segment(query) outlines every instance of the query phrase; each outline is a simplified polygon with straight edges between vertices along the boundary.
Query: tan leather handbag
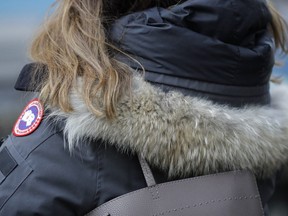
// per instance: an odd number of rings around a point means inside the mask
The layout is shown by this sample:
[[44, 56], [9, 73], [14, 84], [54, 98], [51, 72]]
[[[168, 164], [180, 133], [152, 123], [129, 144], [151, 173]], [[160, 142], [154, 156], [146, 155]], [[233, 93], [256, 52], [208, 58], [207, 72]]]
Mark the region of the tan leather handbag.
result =
[[116, 198], [100, 206], [86, 216], [211, 216], [263, 216], [264, 214], [255, 178], [251, 172], [247, 171], [235, 171], [185, 179], [160, 184], [156, 184], [150, 168], [144, 159], [139, 158], [143, 173], [145, 177], [148, 187], [132, 192]]

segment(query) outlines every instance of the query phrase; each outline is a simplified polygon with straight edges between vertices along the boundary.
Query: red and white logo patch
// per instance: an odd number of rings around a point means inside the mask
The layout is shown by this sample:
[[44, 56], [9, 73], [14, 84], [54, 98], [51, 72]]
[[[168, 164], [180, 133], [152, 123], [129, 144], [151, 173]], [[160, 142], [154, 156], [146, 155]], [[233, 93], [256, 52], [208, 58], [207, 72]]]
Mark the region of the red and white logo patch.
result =
[[44, 111], [43, 107], [41, 103], [38, 99], [33, 99], [35, 100], [30, 101], [21, 114], [18, 119], [14, 126], [13, 133], [14, 135], [19, 137], [28, 135], [35, 131], [38, 127], [43, 119]]

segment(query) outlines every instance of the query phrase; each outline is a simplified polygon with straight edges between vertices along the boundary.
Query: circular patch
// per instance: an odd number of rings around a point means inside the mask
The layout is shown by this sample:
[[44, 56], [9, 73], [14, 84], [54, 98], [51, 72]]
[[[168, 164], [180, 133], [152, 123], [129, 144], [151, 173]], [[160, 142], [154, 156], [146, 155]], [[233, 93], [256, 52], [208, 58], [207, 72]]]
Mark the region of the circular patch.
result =
[[14, 127], [13, 132], [14, 135], [19, 137], [20, 136], [26, 136], [30, 134], [36, 130], [40, 124], [42, 120], [44, 112], [44, 111], [43, 107], [41, 103], [38, 99], [33, 99], [35, 100], [30, 101], [28, 105], [25, 108], [19, 117]]

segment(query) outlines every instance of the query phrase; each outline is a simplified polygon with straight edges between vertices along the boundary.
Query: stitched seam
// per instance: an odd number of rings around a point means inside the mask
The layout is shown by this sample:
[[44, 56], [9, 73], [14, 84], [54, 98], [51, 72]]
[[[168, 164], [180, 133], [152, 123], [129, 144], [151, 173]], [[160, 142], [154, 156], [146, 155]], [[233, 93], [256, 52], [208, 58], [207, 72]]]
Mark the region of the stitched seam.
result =
[[96, 197], [96, 201], [97, 205], [95, 206], [98, 206], [100, 200], [101, 194], [101, 189], [103, 178], [103, 174], [102, 176], [101, 172], [103, 169], [103, 156], [104, 152], [103, 149], [101, 149], [98, 151], [97, 168], [97, 179], [96, 194], [95, 192]]
[[[258, 195], [259, 193], [260, 195], [259, 190], [255, 176], [252, 176], [253, 180], [253, 183], [256, 188]], [[263, 207], [261, 200], [261, 198], [260, 196], [259, 202], [260, 208], [261, 206], [262, 216], [264, 216], [265, 215]]]
[[154, 216], [158, 216], [162, 215], [169, 214], [172, 212], [182, 211], [186, 209], [194, 208], [198, 208], [204, 206], [211, 205], [215, 203], [238, 201], [246, 200], [250, 199], [251, 200], [256, 199], [260, 200], [260, 196], [258, 195], [249, 195], [251, 196], [247, 196], [233, 197], [235, 198], [230, 197], [222, 199], [218, 199], [209, 201], [203, 202], [197, 204], [189, 205], [184, 206], [186, 207], [181, 207], [172, 209], [162, 212], [154, 214], [152, 215]]
[[22, 178], [21, 181], [17, 183], [15, 187], [12, 188], [12, 192], [13, 191], [10, 195], [10, 192], [7, 198], [2, 204], [1, 206], [0, 204], [0, 209], [1, 211], [4, 206], [12, 197], [17, 191], [19, 188], [26, 180], [31, 174], [33, 171], [31, 167], [30, 167], [28, 163], [27, 162], [27, 167], [29, 167], [29, 170], [26, 174], [25, 172], [25, 176], [23, 180]]
[[[237, 73], [233, 75], [233, 78], [235, 81], [236, 77], [237, 76], [238, 76], [240, 72], [239, 71], [239, 66], [241, 62], [241, 55], [239, 46], [237, 46], [236, 49], [235, 55], [236, 61], [234, 71]], [[237, 16], [236, 14], [237, 8], [235, 4], [235, 0], [230, 2], [231, 7], [235, 10], [234, 15]], [[239, 37], [235, 27], [235, 29], [233, 31], [233, 36], [235, 40], [236, 38], [236, 41]]]
[[[231, 174], [231, 172], [228, 173], [220, 173], [203, 176], [200, 176], [192, 178], [179, 180], [171, 182], [169, 182], [161, 184], [162, 186], [166, 185], [175, 184], [175, 182], [180, 182], [178, 183], [184, 182], [188, 182], [197, 180], [198, 181], [209, 177], [216, 176], [223, 176]], [[110, 201], [105, 203], [100, 206], [99, 205], [99, 209], [101, 207], [102, 208], [108, 205], [117, 201], [118, 200], [136, 193], [137, 193], [141, 192], [139, 191], [150, 190], [148, 189], [152, 187], [147, 187], [149, 188], [145, 188], [138, 190], [129, 193], [118, 197]], [[239, 170], [237, 171], [232, 171], [233, 174], [236, 175], [242, 175], [247, 172]]]
[[154, 185], [156, 186], [149, 187], [148, 189], [152, 196], [152, 199], [155, 200], [160, 198], [159, 192], [158, 188], [159, 190], [159, 185]]
[[40, 143], [38, 145], [31, 149], [31, 150], [26, 156], [25, 158], [23, 154], [22, 156], [22, 152], [19, 152], [16, 147], [15, 149], [19, 154], [19, 156], [20, 154], [22, 158], [26, 160], [31, 154], [45, 142], [52, 137], [58, 134], [61, 134], [62, 132], [61, 130], [60, 132], [56, 132], [47, 137], [47, 138]]
[[160, 197], [159, 192], [158, 188], [159, 190], [159, 185], [156, 185], [156, 199], [159, 199]]
[[152, 186], [154, 187], [151, 187], [148, 189], [151, 194], [153, 200], [155, 200], [154, 192], [153, 188], [156, 186]]

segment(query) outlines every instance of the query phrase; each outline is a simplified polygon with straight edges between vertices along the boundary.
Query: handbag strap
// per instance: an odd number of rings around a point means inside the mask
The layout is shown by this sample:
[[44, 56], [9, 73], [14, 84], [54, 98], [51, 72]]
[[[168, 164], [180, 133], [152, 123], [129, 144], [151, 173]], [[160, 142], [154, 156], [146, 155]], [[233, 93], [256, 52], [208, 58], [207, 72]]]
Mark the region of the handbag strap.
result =
[[[143, 174], [148, 187], [156, 185], [156, 182], [150, 167], [146, 160], [140, 155], [138, 153], [138, 158], [142, 171]], [[84, 216], [94, 216], [97, 214], [95, 213], [98, 207], [96, 208]], [[105, 216], [110, 216], [110, 215], [108, 212], [106, 215], [102, 215]]]
[[[250, 216], [264, 216], [259, 194], [256, 183], [255, 177], [249, 171], [237, 171], [222, 173], [200, 177], [192, 178], [184, 180], [173, 181], [168, 183], [164, 183], [159, 186], [154, 187], [155, 180], [148, 164], [144, 158], [138, 155], [139, 162], [146, 181], [147, 185], [153, 187], [144, 188], [112, 200], [96, 208], [84, 216], [137, 215], [166, 215], [166, 213], [170, 215], [188, 215], [205, 215], [209, 212], [214, 215], [214, 210], [218, 216], [223, 215], [229, 212], [238, 213], [228, 215], [243, 215], [243, 209], [248, 212]], [[207, 200], [205, 207], [203, 200]], [[202, 208], [195, 208], [200, 205]], [[171, 200], [171, 195], [175, 198]], [[139, 212], [134, 215], [133, 212]], [[187, 207], [182, 207], [186, 204]], [[180, 214], [178, 210], [181, 210]]]
[[156, 182], [150, 167], [146, 160], [140, 155], [138, 155], [138, 157], [141, 167], [142, 171], [146, 181], [148, 187], [156, 185]]

